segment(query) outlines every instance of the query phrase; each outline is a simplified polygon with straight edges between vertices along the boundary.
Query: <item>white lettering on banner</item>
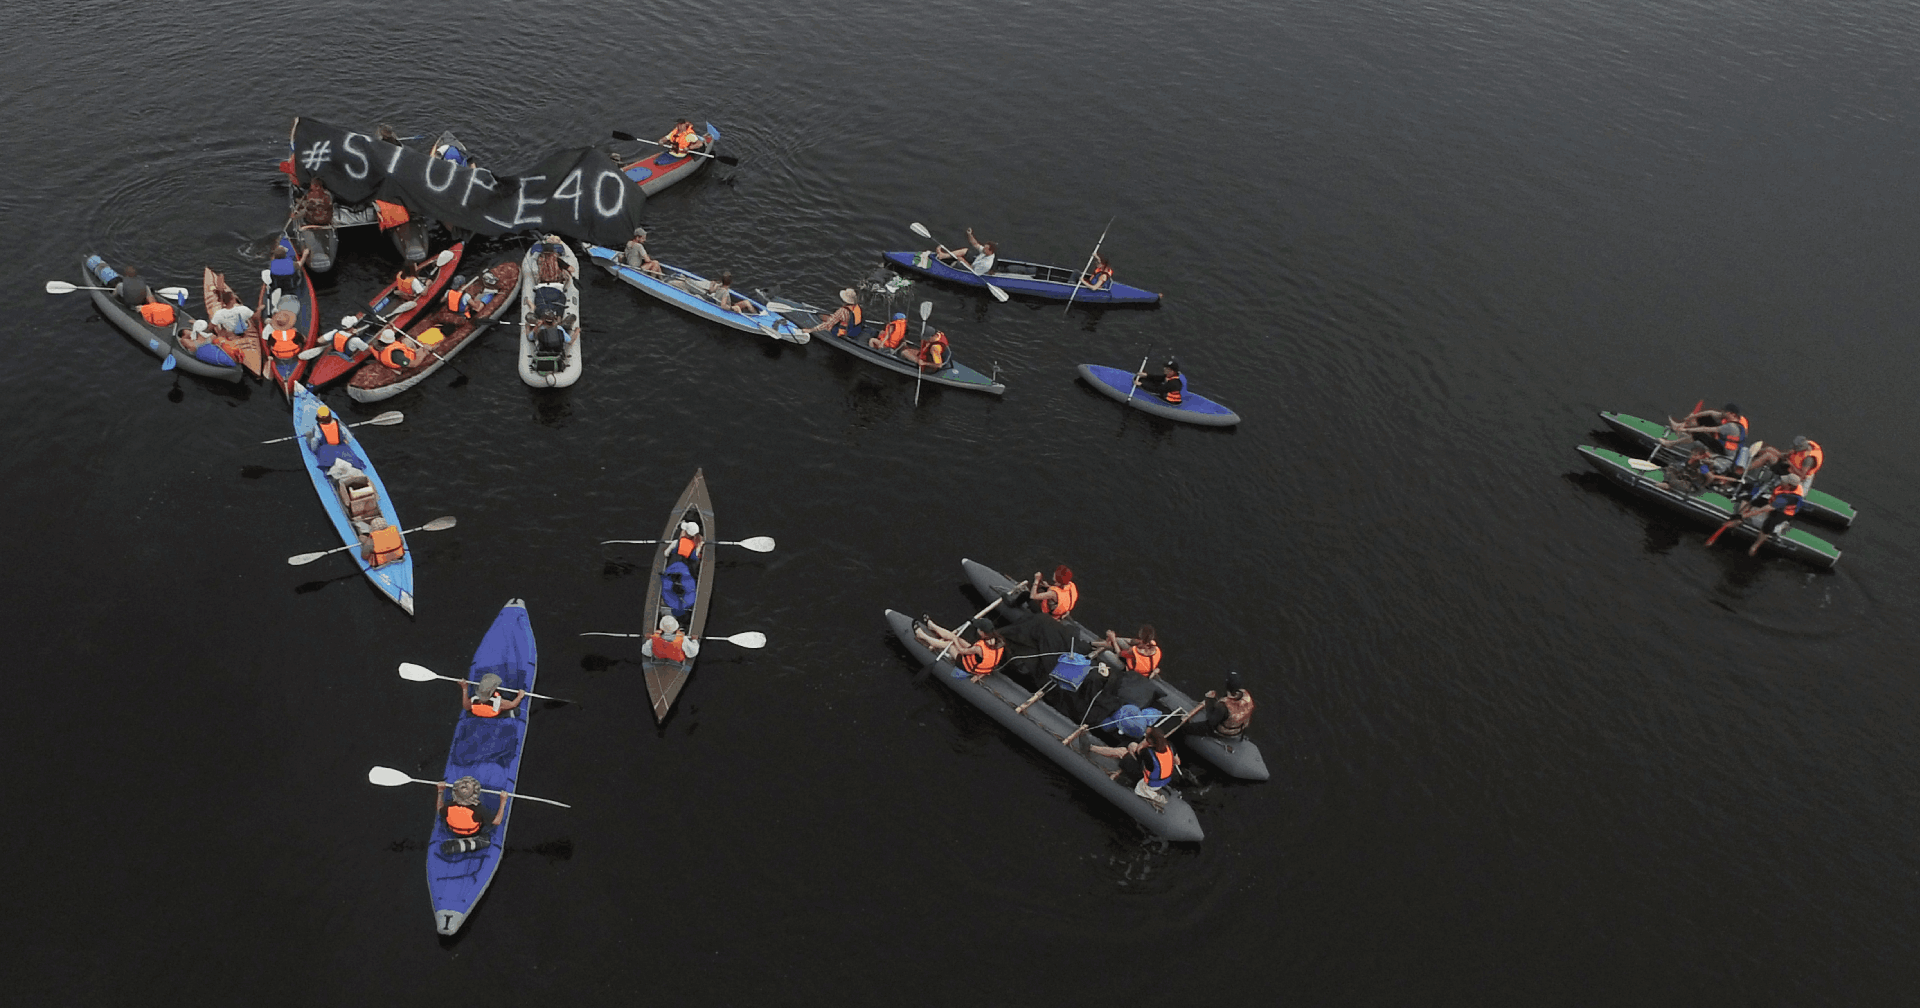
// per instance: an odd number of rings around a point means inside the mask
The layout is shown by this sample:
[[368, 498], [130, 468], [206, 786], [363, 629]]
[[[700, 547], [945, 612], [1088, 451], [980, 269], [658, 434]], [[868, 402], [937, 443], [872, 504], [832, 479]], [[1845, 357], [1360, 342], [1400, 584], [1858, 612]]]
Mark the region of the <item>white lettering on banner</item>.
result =
[[582, 180], [582, 169], [576, 167], [552, 193], [551, 199], [556, 202], [571, 199], [573, 206], [573, 218], [576, 222], [581, 219], [580, 202], [583, 195], [581, 184]]
[[358, 159], [359, 165], [358, 171], [349, 164], [343, 162], [343, 169], [352, 179], [361, 180], [367, 179], [370, 168], [370, 162], [364, 147], [357, 145], [356, 141], [363, 142], [372, 140], [367, 135], [359, 133], [348, 133], [342, 142], [342, 150]]
[[393, 152], [385, 169], [387, 174], [391, 175], [395, 170], [401, 157], [405, 152], [404, 148], [397, 145], [393, 145]]
[[[489, 171], [483, 168], [472, 168], [470, 172], [461, 197], [461, 207], [467, 206], [472, 189], [478, 185], [490, 192], [495, 189], [495, 180]], [[484, 183], [479, 179], [482, 174], [486, 174], [487, 178]]]
[[531, 183], [546, 180], [546, 175], [521, 177], [516, 202], [515, 218], [512, 222], [503, 222], [489, 216], [487, 220], [510, 230], [518, 230], [530, 225], [538, 225], [543, 223], [543, 216], [537, 215], [527, 216], [526, 209], [530, 206], [546, 203], [546, 198], [528, 198], [527, 189]]
[[[441, 158], [428, 158], [423, 173], [425, 186], [430, 190], [437, 193], [446, 192], [451, 186], [457, 175], [458, 167], [454, 162]], [[448, 168], [448, 173], [445, 182], [439, 185], [434, 184], [431, 177], [433, 168], [436, 163], [445, 164]]]
[[321, 140], [312, 144], [302, 158], [302, 166], [309, 172], [315, 172], [331, 160], [331, 141]]
[[[623, 212], [626, 186], [629, 180], [621, 173], [604, 169], [596, 182], [594, 197], [595, 211], [603, 218], [614, 218]], [[606, 205], [602, 198], [606, 184], [610, 180], [615, 184], [615, 199], [611, 208]]]

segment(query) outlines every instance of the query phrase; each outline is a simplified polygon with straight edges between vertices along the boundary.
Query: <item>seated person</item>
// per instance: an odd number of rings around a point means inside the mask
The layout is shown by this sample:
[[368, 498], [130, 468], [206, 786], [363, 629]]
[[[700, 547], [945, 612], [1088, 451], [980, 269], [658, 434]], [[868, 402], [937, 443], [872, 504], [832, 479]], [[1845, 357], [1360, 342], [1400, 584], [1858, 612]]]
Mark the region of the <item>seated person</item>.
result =
[[240, 303], [236, 295], [230, 289], [222, 289], [218, 296], [220, 307], [215, 310], [209, 320], [210, 324], [234, 336], [244, 335], [248, 330], [255, 313], [253, 309]]
[[757, 314], [757, 311], [744, 301], [735, 298], [731, 290], [731, 271], [723, 271], [718, 280], [710, 284], [705, 295], [718, 304], [722, 309], [743, 314]]
[[898, 352], [900, 357], [908, 363], [916, 365], [921, 371], [928, 372], [938, 371], [951, 365], [950, 354], [950, 344], [944, 332], [936, 330], [934, 334], [918, 344], [905, 344]]
[[656, 630], [643, 642], [642, 651], [645, 656], [658, 660], [683, 663], [697, 656], [700, 646], [698, 641], [690, 638], [682, 631], [678, 620], [671, 613], [660, 617]]
[[540, 284], [564, 284], [570, 274], [569, 268], [560, 255], [561, 239], [557, 234], [550, 234], [545, 237], [540, 245], [536, 246], [536, 282]]
[[1096, 644], [1088, 656], [1097, 659], [1102, 652], [1112, 652], [1125, 668], [1148, 678], [1158, 676], [1162, 655], [1156, 639], [1155, 630], [1151, 624], [1142, 624], [1134, 638], [1118, 638], [1113, 630], [1107, 631], [1103, 642]]
[[1685, 461], [1666, 467], [1666, 481], [1671, 488], [1682, 493], [1695, 494], [1730, 484], [1738, 485], [1740, 478], [1727, 474], [1734, 468], [1731, 460], [1713, 453], [1702, 443], [1692, 442], [1692, 451]]
[[625, 247], [620, 256], [621, 263], [658, 277], [663, 272], [660, 263], [651, 257], [644, 243], [649, 234], [644, 227], [636, 227], [633, 237]]
[[535, 344], [536, 353], [557, 357], [564, 354], [567, 346], [572, 342], [572, 335], [560, 321], [548, 321], [538, 325], [529, 335], [529, 339]]
[[371, 567], [378, 567], [404, 559], [405, 551], [401, 531], [391, 525], [383, 518], [375, 517], [368, 525], [367, 529], [360, 533], [362, 559]]
[[978, 682], [995, 671], [1006, 657], [1006, 643], [988, 619], [975, 619], [972, 624], [978, 639], [976, 643], [966, 643], [958, 628], [950, 630], [940, 627], [924, 614], [913, 626], [915, 638], [939, 658], [950, 661], [970, 675], [972, 682]]
[[690, 563], [699, 561], [704, 542], [704, 537], [698, 524], [692, 521], [683, 521], [679, 527], [679, 534], [675, 540], [666, 545], [664, 552], [671, 557], [677, 557]]
[[323, 469], [330, 469], [336, 461], [344, 460], [357, 469], [364, 465], [363, 461], [354, 454], [346, 438], [343, 426], [328, 406], [322, 405], [316, 410], [313, 427], [308, 430], [305, 435], [307, 445], [314, 455], [318, 466]]
[[1754, 471], [1770, 466], [1780, 475], [1791, 473], [1800, 477], [1803, 489], [1810, 489], [1815, 475], [1824, 463], [1824, 454], [1819, 444], [1802, 435], [1793, 438], [1791, 450], [1785, 450], [1773, 445], [1768, 445], [1754, 455], [1748, 468]]
[[1767, 504], [1742, 506], [1739, 513], [1740, 519], [1749, 519], [1764, 514], [1765, 518], [1760, 526], [1760, 533], [1748, 551], [1751, 557], [1772, 536], [1784, 534], [1804, 495], [1800, 477], [1791, 473], [1781, 477]]
[[825, 329], [831, 329], [830, 335], [856, 341], [862, 336], [864, 316], [858, 293], [854, 288], [840, 290], [839, 295], [842, 306], [823, 318], [818, 324], [802, 330], [810, 334]]
[[1168, 788], [1181, 761], [1166, 737], [1158, 727], [1150, 727], [1143, 741], [1131, 743], [1123, 748], [1098, 745], [1089, 745], [1088, 752], [1121, 760], [1121, 767], [1109, 775], [1117, 781], [1124, 775], [1139, 773], [1139, 778], [1134, 788], [1135, 793], [1159, 805], [1168, 801]]
[[[1669, 428], [1680, 434], [1697, 435], [1699, 440], [1718, 454], [1735, 460], [1736, 464], [1745, 465], [1739, 454], [1746, 442], [1748, 431], [1748, 422], [1735, 404], [1728, 403], [1719, 410], [1701, 410], [1679, 421], [1669, 418]], [[1671, 440], [1659, 439], [1661, 444], [1670, 446], [1680, 443], [1680, 439]]]
[[419, 358], [414, 349], [400, 341], [394, 328], [388, 327], [379, 334], [374, 355], [381, 365], [397, 371], [411, 367]]
[[323, 228], [333, 225], [334, 200], [319, 178], [315, 176], [300, 198], [295, 201], [289, 216], [303, 219], [302, 229]]
[[437, 145], [431, 150], [431, 156], [449, 161], [455, 164], [464, 166], [468, 164], [468, 160], [458, 147], [451, 144]]
[[978, 241], [972, 229], [968, 227], [966, 234], [970, 248], [948, 250], [942, 247], [936, 249], [936, 256], [950, 265], [966, 268], [976, 275], [985, 275], [991, 271], [996, 257], [996, 243]]
[[877, 335], [867, 341], [869, 348], [885, 352], [894, 352], [902, 348], [908, 328], [907, 316], [903, 313], [896, 313], [891, 320], [881, 329]]
[[1210, 690], [1187, 725], [1190, 730], [1202, 730], [1223, 738], [1234, 738], [1242, 735], [1250, 724], [1255, 705], [1250, 692], [1244, 689], [1237, 672], [1230, 672], [1227, 677], [1224, 696]]
[[431, 284], [427, 279], [419, 274], [418, 263], [409, 260], [395, 274], [392, 283], [395, 293], [401, 295], [404, 300], [410, 300], [425, 292]]
[[270, 288], [273, 293], [268, 299], [270, 304], [274, 302], [278, 295], [293, 290], [293, 282], [299, 266], [303, 265], [310, 252], [303, 247], [297, 256], [293, 254], [286, 239], [282, 238], [276, 244], [268, 267]]
[[1072, 570], [1064, 565], [1058, 565], [1051, 579], [1044, 577], [1037, 571], [1032, 577], [1029, 601], [1039, 612], [1056, 620], [1068, 619], [1077, 605], [1078, 589]]
[[1162, 376], [1155, 377], [1143, 372], [1136, 375], [1135, 385], [1142, 391], [1160, 398], [1169, 405], [1179, 405], [1183, 400], [1187, 382], [1181, 372], [1178, 359], [1169, 359], [1162, 367]]
[[125, 304], [136, 309], [155, 300], [150, 289], [136, 268], [128, 267], [122, 274], [120, 280], [115, 284], [117, 297]]
[[196, 359], [217, 366], [235, 366], [238, 362], [234, 355], [237, 351], [224, 334], [211, 329], [205, 320], [194, 320], [191, 327], [182, 326], [178, 331], [177, 336], [180, 345], [190, 351]]
[[668, 134], [660, 138], [659, 145], [675, 155], [685, 156], [689, 151], [698, 150], [706, 144], [705, 138], [698, 133], [691, 121], [684, 118], [676, 119], [675, 124]]
[[1112, 286], [1114, 272], [1105, 256], [1095, 252], [1094, 259], [1094, 266], [1091, 272], [1082, 276], [1079, 285], [1085, 288], [1096, 290], [1106, 289]]
[[475, 684], [471, 695], [466, 691], [467, 683], [461, 683], [464, 712], [477, 717], [494, 718], [520, 707], [526, 696], [525, 689], [518, 690], [511, 701], [504, 700], [498, 689], [504, 680], [496, 673], [487, 673]]
[[[510, 798], [501, 794], [499, 808], [490, 821], [486, 819], [482, 798], [483, 790], [479, 781], [471, 776], [463, 776], [450, 786], [444, 783], [439, 784], [436, 796], [436, 818], [445, 823], [448, 829], [456, 838], [480, 840], [503, 822]], [[476, 842], [470, 849], [476, 849], [485, 844]], [[449, 789], [452, 794], [452, 802], [447, 801]]]

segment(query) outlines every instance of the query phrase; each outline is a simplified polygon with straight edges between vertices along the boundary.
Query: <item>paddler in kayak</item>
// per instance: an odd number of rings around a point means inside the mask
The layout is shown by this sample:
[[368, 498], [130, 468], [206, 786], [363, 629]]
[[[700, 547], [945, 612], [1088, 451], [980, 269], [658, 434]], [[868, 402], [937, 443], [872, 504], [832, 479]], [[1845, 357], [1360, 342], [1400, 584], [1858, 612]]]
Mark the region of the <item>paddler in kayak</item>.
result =
[[1088, 655], [1089, 659], [1097, 659], [1102, 652], [1112, 652], [1125, 668], [1144, 677], [1152, 678], [1158, 676], [1162, 653], [1157, 641], [1154, 627], [1150, 624], [1142, 624], [1134, 638], [1119, 638], [1114, 630], [1107, 630], [1104, 641], [1095, 645]]
[[461, 683], [462, 691], [462, 709], [465, 714], [477, 717], [494, 718], [519, 707], [525, 698], [526, 690], [518, 690], [511, 701], [506, 700], [499, 691], [503, 679], [496, 673], [487, 673], [476, 683], [470, 695], [466, 689], [466, 683]]
[[1093, 257], [1094, 265], [1092, 271], [1080, 277], [1079, 286], [1086, 289], [1101, 290], [1110, 288], [1113, 283], [1114, 271], [1104, 255], [1096, 252]]
[[699, 642], [687, 636], [682, 630], [678, 619], [670, 614], [661, 616], [656, 629], [642, 644], [642, 653], [648, 657], [664, 661], [685, 662], [697, 656], [700, 649]]
[[1742, 506], [1739, 518], [1729, 523], [1725, 527], [1763, 514], [1767, 517], [1761, 522], [1759, 534], [1747, 553], [1754, 556], [1770, 537], [1784, 533], [1789, 526], [1790, 520], [1797, 512], [1800, 501], [1804, 499], [1804, 489], [1798, 476], [1790, 473], [1780, 478], [1767, 504]]
[[649, 234], [644, 227], [636, 227], [633, 236], [621, 253], [621, 261], [626, 265], [640, 270], [644, 273], [658, 277], [664, 273], [661, 264], [651, 256], [644, 244]]
[[196, 359], [218, 366], [234, 366], [238, 364], [238, 349], [220, 331], [211, 329], [205, 320], [194, 320], [191, 327], [181, 327], [178, 333], [178, 340], [183, 347], [189, 350]]
[[735, 298], [731, 289], [732, 278], [730, 271], [723, 271], [717, 281], [711, 281], [706, 292], [706, 296], [724, 310], [745, 314], [755, 313], [754, 309], [743, 300]]
[[886, 353], [895, 353], [903, 347], [908, 329], [907, 316], [903, 313], [895, 313], [892, 319], [881, 328], [876, 335], [867, 341], [869, 348]]
[[361, 558], [372, 568], [401, 560], [405, 555], [404, 541], [400, 531], [392, 526], [383, 518], [375, 517], [368, 523], [365, 530], [358, 532], [362, 547]]
[[[393, 328], [389, 327], [382, 330], [377, 339], [377, 347], [374, 352], [375, 359], [382, 365], [396, 371], [404, 370], [412, 365], [418, 358], [414, 349], [401, 341]], [[408, 337], [408, 343], [413, 339]]]
[[838, 292], [843, 306], [823, 318], [820, 323], [803, 331], [809, 334], [832, 328], [831, 335], [852, 341], [857, 340], [862, 336], [864, 318], [857, 291], [851, 287]]
[[304, 246], [297, 255], [291, 253], [285, 237], [277, 242], [268, 267], [271, 295], [268, 299], [268, 304], [276, 304], [280, 296], [291, 291], [298, 268], [304, 265], [309, 253]]
[[481, 782], [471, 776], [464, 776], [449, 785], [441, 782], [436, 793], [436, 818], [443, 821], [455, 838], [443, 845], [443, 853], [456, 853], [480, 849], [488, 844], [486, 835], [503, 822], [510, 799], [507, 795], [499, 795], [499, 808], [490, 821], [486, 819]]
[[[1678, 433], [1691, 435], [1717, 453], [1733, 461], [1736, 468], [1744, 469], [1746, 461], [1741, 454], [1747, 443], [1748, 423], [1736, 404], [1728, 403], [1720, 409], [1698, 411], [1679, 421], [1669, 418], [1669, 427]], [[1671, 446], [1680, 443], [1680, 439], [1670, 441], [1662, 439], [1661, 443]]]
[[1144, 741], [1130, 743], [1123, 748], [1089, 744], [1089, 752], [1121, 760], [1121, 767], [1109, 775], [1119, 781], [1123, 775], [1139, 774], [1139, 779], [1134, 788], [1135, 793], [1158, 805], [1164, 805], [1169, 798], [1166, 792], [1181, 762], [1165, 735], [1157, 726], [1147, 728]]
[[338, 328], [330, 330], [320, 338], [320, 344], [341, 355], [351, 355], [370, 348], [368, 342], [357, 334], [363, 322], [363, 315], [347, 315], [340, 319]]
[[949, 250], [942, 246], [936, 248], [935, 255], [943, 262], [967, 269], [976, 275], [985, 275], [991, 271], [997, 258], [995, 243], [979, 241], [970, 227], [966, 232], [969, 248]]
[[1155, 377], [1143, 371], [1135, 376], [1135, 384], [1141, 391], [1158, 397], [1170, 405], [1179, 405], [1183, 400], [1187, 386], [1178, 359], [1169, 359], [1162, 367], [1162, 375]]
[[253, 309], [240, 303], [236, 293], [224, 287], [217, 294], [221, 306], [212, 313], [209, 323], [233, 336], [238, 336], [246, 332], [255, 313]]
[[337, 461], [343, 460], [357, 470], [364, 467], [364, 461], [355, 455], [346, 440], [343, 427], [329, 407], [322, 405], [317, 408], [314, 417], [314, 424], [306, 433], [307, 445], [314, 455], [317, 467], [323, 471], [331, 469]]
[[677, 156], [685, 156], [688, 152], [700, 150], [706, 146], [706, 138], [699, 134], [691, 121], [680, 117], [667, 135], [660, 138], [659, 145]]
[[1030, 589], [1029, 600], [1040, 613], [1062, 620], [1070, 617], [1078, 602], [1078, 588], [1072, 571], [1064, 565], [1058, 565], [1050, 579], [1036, 571], [1028, 584], [1034, 586]]
[[666, 555], [691, 563], [698, 562], [704, 543], [704, 536], [699, 525], [692, 521], [683, 521], [680, 525], [676, 538], [665, 546], [663, 551]]
[[1802, 489], [1811, 489], [1814, 477], [1824, 463], [1824, 454], [1820, 444], [1802, 435], [1792, 439], [1792, 450], [1787, 451], [1771, 445], [1765, 447], [1753, 457], [1749, 469], [1757, 470], [1771, 465], [1779, 475], [1793, 474], [1800, 477]]
[[984, 618], [976, 619], [971, 624], [977, 635], [977, 643], [968, 643], [961, 635], [961, 629], [948, 630], [939, 626], [926, 614], [912, 626], [916, 640], [937, 654], [943, 653], [969, 675], [972, 682], [978, 682], [994, 672], [1005, 659], [1006, 643], [990, 621]]

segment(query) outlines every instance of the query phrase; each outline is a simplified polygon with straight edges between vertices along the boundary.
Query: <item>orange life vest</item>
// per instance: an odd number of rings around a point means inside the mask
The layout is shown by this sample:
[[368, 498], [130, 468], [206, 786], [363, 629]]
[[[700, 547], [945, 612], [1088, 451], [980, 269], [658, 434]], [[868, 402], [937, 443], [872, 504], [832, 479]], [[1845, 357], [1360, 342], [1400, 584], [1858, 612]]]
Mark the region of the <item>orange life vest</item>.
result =
[[469, 703], [469, 712], [476, 716], [491, 718], [499, 715], [499, 711], [495, 709], [491, 702], [491, 698], [484, 700], [476, 700]]
[[446, 811], [446, 822], [450, 831], [461, 836], [471, 836], [480, 832], [483, 826], [479, 808], [456, 804], [448, 804]]
[[993, 671], [1004, 657], [1004, 646], [997, 647], [983, 639], [976, 643], [983, 653], [979, 655], [969, 653], [961, 655], [961, 664], [969, 674], [984, 675]]
[[459, 313], [464, 303], [470, 300], [461, 289], [449, 289], [446, 294], [446, 302], [447, 308], [450, 312]]
[[369, 532], [371, 558], [367, 561], [373, 566], [378, 566], [401, 559], [404, 555], [404, 545], [400, 530], [390, 524], [384, 527]]
[[684, 662], [686, 657], [682, 643], [685, 638], [684, 633], [676, 633], [672, 639], [667, 639], [661, 631], [656, 630], [651, 636], [652, 646], [652, 656], [656, 659], [677, 662]]
[[410, 366], [413, 362], [412, 354], [397, 340], [384, 346], [375, 355], [382, 365], [394, 370], [401, 370]]
[[1139, 753], [1143, 771], [1143, 778], [1150, 787], [1157, 788], [1162, 787], [1169, 783], [1176, 772], [1175, 757], [1170, 745], [1164, 750], [1155, 750], [1148, 744]]
[[904, 319], [896, 319], [887, 323], [879, 333], [877, 337], [884, 349], [893, 350], [898, 348], [904, 340], [908, 329], [908, 322]]
[[951, 344], [943, 332], [937, 331], [932, 337], [922, 343], [918, 351], [919, 363], [940, 367], [947, 363]]
[[1122, 658], [1125, 667], [1144, 676], [1149, 676], [1158, 668], [1162, 654], [1161, 650], [1156, 646], [1151, 654], [1143, 654], [1137, 645], [1132, 649], [1123, 653]]
[[1098, 266], [1086, 278], [1086, 285], [1090, 287], [1098, 287], [1103, 277], [1109, 286], [1112, 282], [1113, 272], [1112, 268], [1107, 266]]
[[296, 331], [292, 329], [271, 329], [267, 334], [269, 353], [276, 359], [286, 360], [296, 357], [301, 348]]
[[843, 321], [836, 323], [830, 333], [835, 336], [845, 338], [850, 338], [862, 327], [864, 320], [862, 309], [859, 304], [842, 306], [851, 314], [851, 321]]
[[[1796, 515], [1800, 503], [1804, 498], [1804, 490], [1800, 487], [1790, 487], [1783, 484], [1774, 490], [1768, 504], [1788, 516]], [[1781, 497], [1788, 497], [1786, 501], [1782, 502]]]
[[156, 326], [164, 326], [169, 325], [173, 322], [175, 315], [173, 307], [164, 303], [147, 303], [139, 306], [138, 311], [148, 324]]
[[683, 123], [675, 127], [669, 135], [666, 142], [669, 148], [678, 153], [684, 153], [701, 139], [695, 129], [689, 124]]
[[1824, 463], [1824, 454], [1818, 442], [1808, 439], [1808, 448], [1804, 451], [1797, 450], [1790, 453], [1787, 458], [1791, 471], [1805, 479], [1813, 477]]
[[333, 351], [343, 354], [347, 353], [347, 344], [353, 337], [352, 331], [348, 329], [337, 329], [332, 332], [331, 344]]
[[404, 205], [397, 204], [379, 200], [375, 200], [380, 230], [387, 230], [407, 224], [410, 220], [410, 213]]
[[1078, 594], [1077, 584], [1055, 584], [1052, 588], [1058, 599], [1041, 599], [1042, 612], [1057, 619], [1063, 619], [1070, 615], [1077, 602]]
[[331, 416], [317, 421], [318, 428], [326, 444], [336, 446], [343, 443], [343, 436], [341, 426], [336, 418]]

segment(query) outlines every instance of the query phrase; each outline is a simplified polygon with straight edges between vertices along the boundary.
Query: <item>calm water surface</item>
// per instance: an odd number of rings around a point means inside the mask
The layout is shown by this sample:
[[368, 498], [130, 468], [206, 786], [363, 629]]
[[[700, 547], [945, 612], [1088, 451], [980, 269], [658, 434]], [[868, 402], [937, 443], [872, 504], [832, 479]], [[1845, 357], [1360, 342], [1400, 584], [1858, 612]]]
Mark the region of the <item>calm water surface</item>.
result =
[[[0, 195], [16, 366], [0, 375], [7, 594], [19, 736], [6, 796], [16, 830], [7, 987], [24, 1004], [935, 1004], [1896, 1004], [1912, 997], [1920, 792], [1912, 485], [1915, 288], [1920, 15], [1911, 4], [1459, 2], [469, 5], [443, 9], [332, 0], [296, 10], [220, 1], [155, 8], [112, 2], [13, 11]], [[915, 284], [968, 363], [1002, 367], [1004, 400], [909, 384], [821, 346], [789, 347], [699, 322], [594, 272], [584, 288], [589, 370], [569, 392], [530, 391], [497, 334], [392, 404], [408, 422], [363, 434], [406, 520], [457, 514], [457, 531], [417, 537], [419, 617], [409, 620], [338, 559], [295, 570], [282, 561], [333, 539], [286, 434], [286, 409], [269, 391], [164, 375], [77, 296], [40, 293], [94, 249], [166, 282], [255, 273], [285, 210], [275, 165], [293, 115], [458, 136], [503, 171], [618, 129], [655, 136], [679, 113], [719, 123], [738, 158], [650, 201], [651, 247], [669, 262], [822, 302], [926, 223], [951, 242], [969, 225], [1014, 257], [1078, 264], [1104, 226], [1120, 278], [1167, 294], [1157, 310], [1072, 311]], [[1207, 777], [1195, 799], [1208, 840], [1165, 850], [994, 724], [921, 678], [889, 643], [880, 610], [963, 614], [962, 555], [1020, 573], [1064, 561], [1079, 571], [1088, 623], [1159, 626], [1177, 681], [1204, 689], [1238, 668], [1262, 704], [1254, 732], [1276, 777], [1253, 786]], [[1830, 451], [1822, 485], [1862, 509], [1835, 573], [1756, 559], [1606, 488], [1574, 455], [1608, 408], [1658, 417], [1699, 400], [1741, 402], [1767, 441], [1811, 433]], [[435, 939], [421, 876], [430, 795], [366, 785], [371, 763], [437, 774], [449, 736], [449, 690], [397, 680], [400, 660], [458, 672], [503, 601], [527, 598], [543, 655], [542, 690], [582, 702], [536, 712], [520, 784], [576, 808], [519, 807], [502, 871], [460, 940]], [[722, 564], [712, 630], [765, 630], [766, 651], [711, 651], [664, 731], [651, 725], [630, 647], [580, 630], [638, 630], [645, 555], [597, 541], [650, 535], [696, 465], [705, 468], [727, 536], [775, 535], [781, 549]], [[1232, 433], [1169, 427], [1075, 385], [1072, 366], [1171, 353], [1247, 422]], [[345, 312], [394, 268], [383, 242], [358, 240], [320, 288], [325, 313]]]

